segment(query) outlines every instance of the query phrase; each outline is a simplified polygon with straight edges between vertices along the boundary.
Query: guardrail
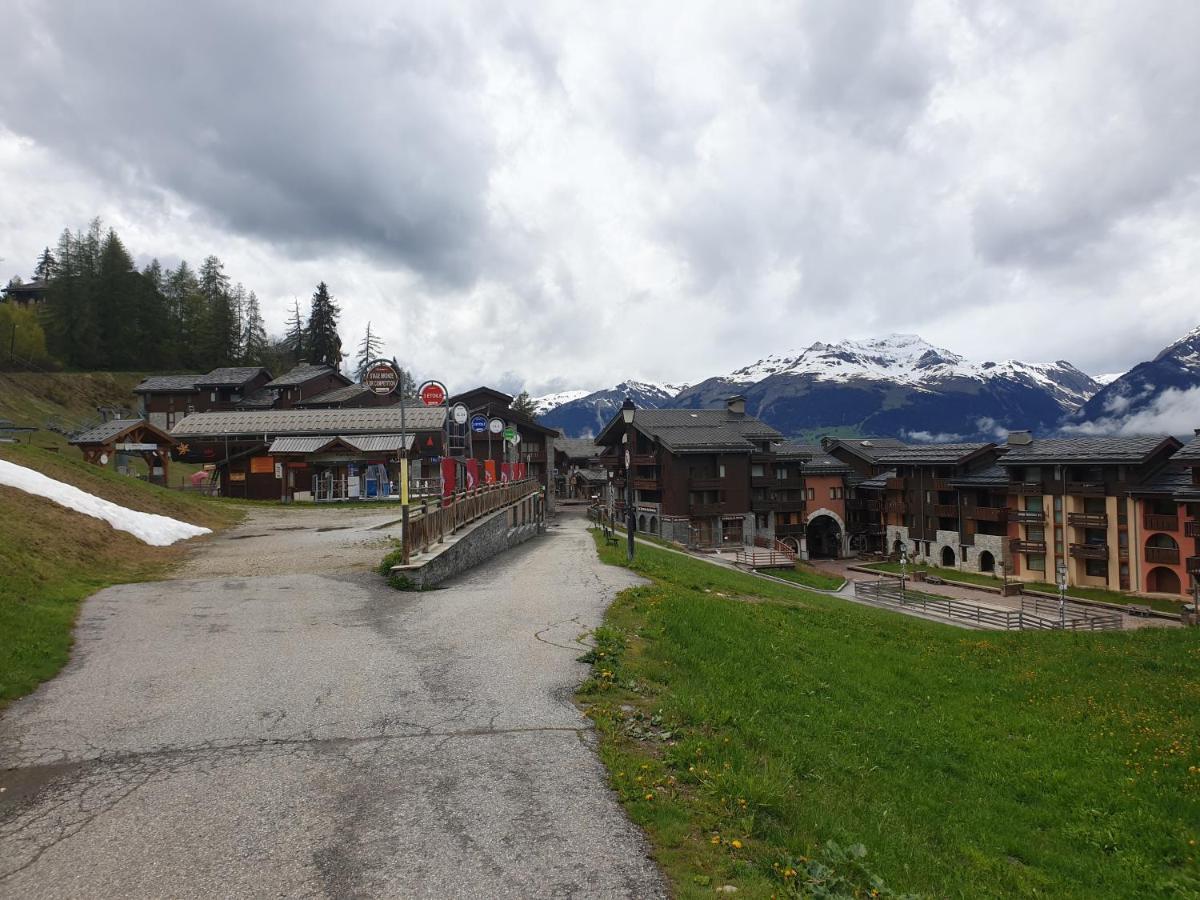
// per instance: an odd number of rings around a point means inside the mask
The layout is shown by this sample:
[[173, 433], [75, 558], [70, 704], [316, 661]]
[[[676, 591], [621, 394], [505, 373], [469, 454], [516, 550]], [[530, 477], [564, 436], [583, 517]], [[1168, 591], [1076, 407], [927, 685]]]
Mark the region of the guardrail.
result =
[[408, 533], [403, 536], [409, 555], [427, 550], [432, 544], [442, 542], [447, 534], [451, 534], [482, 517], [540, 492], [541, 484], [535, 479], [526, 479], [522, 481], [488, 485], [442, 498], [424, 501], [411, 511], [408, 523]]
[[755, 548], [735, 551], [735, 564], [746, 566], [750, 568], [789, 568], [795, 566], [795, 555], [791, 551], [785, 552], [772, 548]]
[[1022, 595], [1021, 606], [1022, 612], [1032, 613], [1040, 618], [1049, 619], [1062, 628], [1070, 630], [1120, 630], [1124, 624], [1121, 613], [1103, 611], [1067, 600], [1063, 602], [1036, 596]]
[[1030, 610], [1026, 609], [1026, 599], [1022, 599], [1022, 608], [1018, 610], [1001, 610], [947, 597], [943, 597], [904, 590], [894, 581], [855, 582], [855, 596], [868, 602], [901, 610], [918, 610], [934, 617], [973, 624], [978, 627], [996, 630], [1120, 630], [1124, 621], [1119, 613], [1095, 612], [1069, 603], [1073, 610], [1070, 616], [1060, 615], [1057, 602], [1041, 600], [1040, 605], [1053, 607], [1054, 618], [1039, 614], [1036, 610], [1039, 604], [1037, 598], [1030, 598]]

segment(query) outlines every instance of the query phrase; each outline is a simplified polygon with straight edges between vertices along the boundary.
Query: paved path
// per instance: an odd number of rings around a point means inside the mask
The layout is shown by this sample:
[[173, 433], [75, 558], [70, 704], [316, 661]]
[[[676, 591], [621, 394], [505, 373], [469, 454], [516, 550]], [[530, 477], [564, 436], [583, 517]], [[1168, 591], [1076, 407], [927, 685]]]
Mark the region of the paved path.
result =
[[378, 560], [385, 516], [282, 511], [260, 511], [233, 533], [209, 542], [177, 581], [107, 588], [83, 604], [73, 660], [60, 676], [5, 712], [0, 726], [0, 897], [446, 897], [658, 897], [663, 889], [642, 839], [609, 792], [587, 723], [571, 703], [572, 688], [586, 675], [577, 640], [633, 575], [598, 563], [581, 517], [569, 517], [547, 534], [432, 593], [394, 593], [364, 568]]

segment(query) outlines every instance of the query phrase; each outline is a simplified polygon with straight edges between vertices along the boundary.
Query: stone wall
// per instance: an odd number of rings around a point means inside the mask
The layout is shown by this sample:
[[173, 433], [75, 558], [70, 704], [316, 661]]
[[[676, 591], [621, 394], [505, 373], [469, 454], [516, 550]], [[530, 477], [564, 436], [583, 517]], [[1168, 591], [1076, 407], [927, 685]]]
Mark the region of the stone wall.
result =
[[426, 559], [415, 561], [407, 566], [394, 566], [391, 570], [392, 584], [400, 589], [419, 590], [430, 588], [536, 536], [545, 530], [544, 510], [536, 496], [524, 500], [496, 512], [459, 533], [451, 536]]

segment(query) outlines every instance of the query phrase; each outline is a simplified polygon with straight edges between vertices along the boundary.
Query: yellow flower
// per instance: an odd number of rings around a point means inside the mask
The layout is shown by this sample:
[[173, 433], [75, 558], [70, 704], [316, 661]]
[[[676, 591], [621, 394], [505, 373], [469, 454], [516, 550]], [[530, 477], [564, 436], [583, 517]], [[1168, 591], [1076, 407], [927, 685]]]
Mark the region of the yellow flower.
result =
[[710, 844], [716, 845], [720, 844], [721, 840], [719, 836], [714, 835], [710, 840]]
[[743, 844], [740, 840], [736, 839], [731, 841], [731, 846], [735, 849], [742, 849]]
[[654, 799], [654, 794], [652, 793], [649, 793], [645, 794], [644, 799], [648, 801]]

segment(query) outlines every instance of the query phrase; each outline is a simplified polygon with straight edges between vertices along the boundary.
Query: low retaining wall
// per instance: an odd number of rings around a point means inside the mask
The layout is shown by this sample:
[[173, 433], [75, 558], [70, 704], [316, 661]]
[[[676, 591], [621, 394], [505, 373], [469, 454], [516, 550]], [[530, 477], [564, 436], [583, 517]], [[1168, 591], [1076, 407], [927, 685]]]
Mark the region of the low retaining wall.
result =
[[542, 533], [545, 529], [545, 522], [541, 514], [540, 505], [527, 499], [497, 511], [458, 533], [449, 537], [424, 559], [416, 560], [407, 565], [393, 566], [390, 571], [393, 586], [405, 590], [421, 590], [430, 588]]

